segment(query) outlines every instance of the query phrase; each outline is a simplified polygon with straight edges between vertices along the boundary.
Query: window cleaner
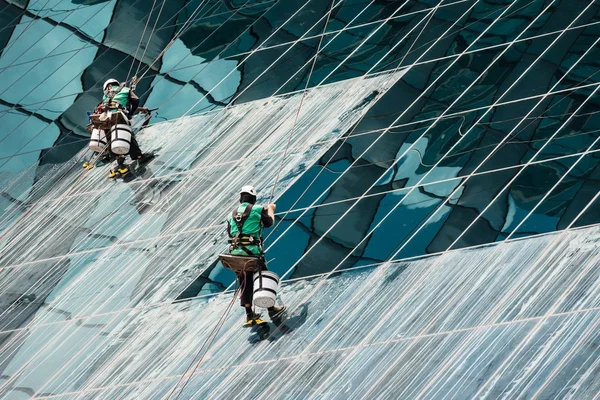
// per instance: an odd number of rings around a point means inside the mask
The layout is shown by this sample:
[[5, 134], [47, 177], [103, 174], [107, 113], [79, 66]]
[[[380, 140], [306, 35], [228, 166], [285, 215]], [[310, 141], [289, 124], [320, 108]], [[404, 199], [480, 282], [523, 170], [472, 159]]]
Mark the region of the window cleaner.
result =
[[[275, 203], [264, 206], [256, 203], [257, 193], [253, 186], [247, 185], [240, 190], [240, 205], [235, 208], [227, 220], [227, 231], [230, 238], [229, 255], [221, 255], [220, 258], [224, 265], [235, 271], [241, 289], [240, 300], [241, 306], [245, 308], [246, 314], [246, 321], [242, 327], [248, 327], [267, 324], [261, 318], [261, 314], [255, 312], [252, 307], [254, 297], [255, 305], [267, 308], [271, 320], [281, 318], [287, 307], [275, 305], [276, 288], [279, 281], [277, 275], [268, 271], [264, 255], [262, 232], [263, 228], [272, 226], [274, 222]], [[254, 288], [256, 280], [259, 288]]]

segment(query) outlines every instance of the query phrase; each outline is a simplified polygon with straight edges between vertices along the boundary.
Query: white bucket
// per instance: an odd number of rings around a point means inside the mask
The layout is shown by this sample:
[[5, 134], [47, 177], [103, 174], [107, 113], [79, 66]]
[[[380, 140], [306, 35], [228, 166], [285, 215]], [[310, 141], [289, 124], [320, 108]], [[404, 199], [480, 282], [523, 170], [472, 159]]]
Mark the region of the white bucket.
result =
[[277, 291], [279, 283], [279, 278], [277, 274], [269, 271], [255, 272], [253, 277], [254, 289], [253, 303], [256, 307], [267, 308], [275, 306]]
[[126, 124], [117, 124], [111, 128], [111, 150], [114, 154], [121, 155], [125, 155], [129, 153], [132, 133], [132, 130], [130, 126]]
[[105, 131], [100, 129], [94, 128], [92, 131], [89, 145], [89, 149], [95, 152], [102, 152], [107, 144], [106, 138]]

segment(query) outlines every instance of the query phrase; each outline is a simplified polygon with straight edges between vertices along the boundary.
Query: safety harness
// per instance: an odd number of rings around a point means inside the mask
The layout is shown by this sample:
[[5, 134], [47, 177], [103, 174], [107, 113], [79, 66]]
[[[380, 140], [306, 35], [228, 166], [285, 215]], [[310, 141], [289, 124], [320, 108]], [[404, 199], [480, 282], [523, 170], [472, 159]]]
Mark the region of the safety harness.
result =
[[[253, 208], [253, 204], [249, 203], [242, 214], [239, 214], [237, 209], [233, 209], [232, 216], [238, 231], [236, 235], [228, 241], [231, 245], [230, 252], [238, 248], [240, 248], [250, 256], [256, 257], [257, 256], [244, 246], [257, 245], [260, 250], [260, 257], [264, 257], [263, 250], [263, 245], [262, 238], [251, 235], [244, 234], [242, 229], [245, 222], [249, 216]], [[262, 221], [261, 226], [262, 228]]]
[[109, 109], [115, 109], [124, 110], [127, 108], [118, 102], [114, 101], [110, 101], [110, 102], [105, 105], [108, 106]]
[[[128, 105], [131, 101], [131, 89], [123, 82], [116, 90], [104, 93], [102, 105], [112, 110], [126, 110], [128, 107], [122, 104], [123, 101], [127, 101]], [[122, 90], [127, 89], [126, 93]]]

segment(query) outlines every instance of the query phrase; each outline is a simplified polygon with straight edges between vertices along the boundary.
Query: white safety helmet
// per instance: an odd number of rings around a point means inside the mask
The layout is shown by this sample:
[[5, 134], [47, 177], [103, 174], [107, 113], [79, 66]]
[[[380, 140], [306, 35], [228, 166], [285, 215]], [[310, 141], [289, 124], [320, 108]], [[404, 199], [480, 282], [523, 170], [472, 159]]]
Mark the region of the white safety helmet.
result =
[[250, 185], [246, 185], [244, 186], [243, 186], [240, 192], [240, 196], [242, 194], [249, 194], [255, 197], [257, 196], [257, 193], [254, 187]]
[[111, 84], [116, 84], [117, 86], [120, 85], [120, 82], [115, 79], [113, 79], [111, 78], [106, 81], [103, 86], [103, 91], [106, 91], [108, 85]]

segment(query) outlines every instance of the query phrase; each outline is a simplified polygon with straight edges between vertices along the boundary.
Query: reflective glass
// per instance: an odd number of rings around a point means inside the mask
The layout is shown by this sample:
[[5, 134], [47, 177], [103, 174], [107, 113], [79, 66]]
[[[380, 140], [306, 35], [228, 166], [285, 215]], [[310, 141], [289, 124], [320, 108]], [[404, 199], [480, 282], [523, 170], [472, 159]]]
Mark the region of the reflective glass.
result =
[[[0, 3], [0, 361], [0, 397], [162, 398], [179, 390], [187, 398], [270, 397], [408, 398], [539, 397], [592, 398], [599, 390], [593, 339], [598, 335], [598, 175], [599, 5], [589, 1], [515, 1], [227, 0], [157, 1], [133, 0], [20, 0]], [[281, 298], [290, 308], [286, 323], [239, 332], [245, 315], [234, 296], [235, 274], [219, 263], [217, 255], [228, 251], [226, 220], [238, 203], [241, 186], [256, 185], [259, 204], [277, 203], [275, 225], [264, 230], [267, 267], [283, 279]], [[125, 179], [107, 180], [116, 163], [96, 160], [89, 149], [88, 113], [102, 100], [102, 84], [111, 77], [121, 82], [135, 78], [139, 104], [152, 110], [133, 119], [134, 132], [142, 150], [157, 156], [143, 166], [133, 161]]]

